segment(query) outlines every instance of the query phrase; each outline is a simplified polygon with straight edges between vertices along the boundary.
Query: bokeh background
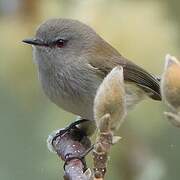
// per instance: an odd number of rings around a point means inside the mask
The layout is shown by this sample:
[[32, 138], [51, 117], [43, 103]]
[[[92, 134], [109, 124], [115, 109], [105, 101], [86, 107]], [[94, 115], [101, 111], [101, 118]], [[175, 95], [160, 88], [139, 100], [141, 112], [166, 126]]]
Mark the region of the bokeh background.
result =
[[[84, 22], [91, 26], [105, 39], [125, 56], [131, 59], [136, 63], [151, 72], [159, 75], [163, 72], [164, 58], [167, 53], [180, 57], [180, 0], [61, 0], [0, 0], [0, 179], [5, 180], [30, 180], [34, 179], [43, 180], [53, 180], [62, 179], [63, 171], [62, 167], [63, 163], [53, 154], [49, 152], [46, 146], [46, 138], [51, 131], [65, 126], [73, 120], [75, 116], [69, 113], [63, 111], [50, 102], [41, 91], [37, 76], [36, 67], [32, 62], [32, 56], [31, 47], [22, 44], [21, 40], [27, 37], [34, 35], [35, 30], [40, 23], [45, 20], [54, 17], [59, 17], [74, 18]], [[137, 106], [128, 116], [125, 122], [117, 134], [123, 137], [120, 143], [113, 147], [107, 175], [107, 179], [120, 180], [175, 180], [180, 179], [180, 129], [173, 127], [163, 116], [165, 108], [161, 102], [155, 102], [151, 100], [145, 100]]]

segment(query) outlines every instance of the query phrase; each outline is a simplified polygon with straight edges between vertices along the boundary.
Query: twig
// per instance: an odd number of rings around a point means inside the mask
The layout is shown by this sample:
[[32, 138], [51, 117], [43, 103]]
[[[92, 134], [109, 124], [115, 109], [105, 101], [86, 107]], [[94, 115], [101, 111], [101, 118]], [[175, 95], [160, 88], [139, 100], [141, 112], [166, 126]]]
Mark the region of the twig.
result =
[[102, 120], [102, 124], [107, 124], [106, 128], [104, 130], [100, 130], [97, 135], [95, 150], [94, 148], [93, 152], [94, 170], [94, 175], [96, 179], [102, 179], [105, 175], [107, 168], [108, 154], [112, 145], [113, 135], [111, 131], [110, 130], [109, 125], [110, 119], [110, 115], [106, 114], [108, 115], [103, 116], [101, 120]]

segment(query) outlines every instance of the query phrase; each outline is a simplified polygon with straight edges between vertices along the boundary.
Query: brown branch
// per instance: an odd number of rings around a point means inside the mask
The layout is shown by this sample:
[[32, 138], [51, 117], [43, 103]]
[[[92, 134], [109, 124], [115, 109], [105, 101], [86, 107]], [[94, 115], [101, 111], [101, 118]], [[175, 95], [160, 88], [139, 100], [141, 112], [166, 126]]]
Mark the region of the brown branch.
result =
[[110, 118], [111, 118], [109, 114], [107, 114], [101, 118], [102, 126], [102, 128], [101, 126], [97, 135], [95, 149], [94, 147], [93, 153], [94, 169], [94, 174], [95, 178], [99, 180], [104, 178], [105, 174], [107, 170], [107, 164], [109, 157], [109, 153], [112, 146], [115, 143], [121, 138], [113, 135], [113, 133], [110, 128], [111, 127], [110, 122], [111, 122]]
[[91, 145], [90, 141], [87, 136], [82, 135], [78, 129], [74, 130], [72, 130], [61, 135], [57, 136], [58, 137], [54, 139], [52, 144], [54, 150], [61, 159], [66, 162], [64, 168], [65, 173], [64, 175], [64, 179], [67, 180], [80, 180], [78, 179], [85, 180], [89, 180], [91, 175], [91, 174], [89, 170], [90, 169], [86, 170], [86, 163], [84, 159], [80, 159], [77, 157], [80, 157], [89, 149]]

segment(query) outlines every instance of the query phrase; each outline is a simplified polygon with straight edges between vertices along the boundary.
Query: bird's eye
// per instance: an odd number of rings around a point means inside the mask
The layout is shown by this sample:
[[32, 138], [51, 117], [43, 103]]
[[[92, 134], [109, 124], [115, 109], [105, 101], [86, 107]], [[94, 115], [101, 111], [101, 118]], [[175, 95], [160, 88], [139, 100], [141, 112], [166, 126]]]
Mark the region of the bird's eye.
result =
[[56, 46], [60, 48], [64, 47], [67, 41], [63, 39], [58, 39], [55, 43]]

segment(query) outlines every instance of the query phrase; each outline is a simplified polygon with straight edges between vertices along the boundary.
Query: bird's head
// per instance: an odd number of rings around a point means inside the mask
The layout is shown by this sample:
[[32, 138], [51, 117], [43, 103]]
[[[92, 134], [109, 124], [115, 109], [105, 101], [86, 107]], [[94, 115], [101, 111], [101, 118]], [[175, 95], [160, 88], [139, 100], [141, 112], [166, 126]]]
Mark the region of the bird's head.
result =
[[84, 58], [81, 57], [83, 56], [92, 50], [95, 45], [100, 39], [100, 37], [96, 34], [94, 30], [88, 26], [76, 20], [68, 19], [50, 19], [40, 25], [36, 32], [36, 34], [34, 38], [22, 40], [24, 41], [22, 42], [32, 45], [34, 49], [34, 58], [35, 60], [40, 66], [46, 64], [53, 64], [72, 63], [72, 61], [77, 61]]

